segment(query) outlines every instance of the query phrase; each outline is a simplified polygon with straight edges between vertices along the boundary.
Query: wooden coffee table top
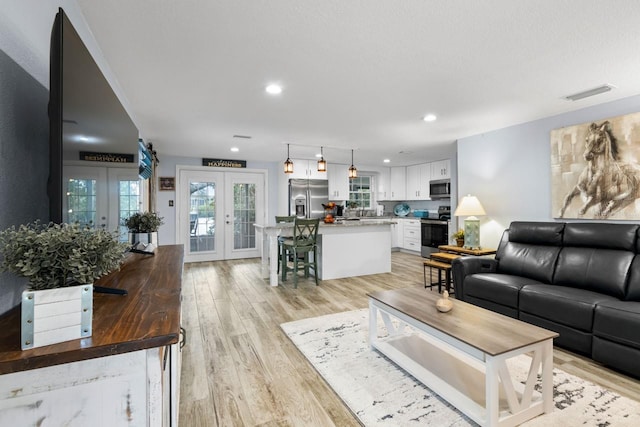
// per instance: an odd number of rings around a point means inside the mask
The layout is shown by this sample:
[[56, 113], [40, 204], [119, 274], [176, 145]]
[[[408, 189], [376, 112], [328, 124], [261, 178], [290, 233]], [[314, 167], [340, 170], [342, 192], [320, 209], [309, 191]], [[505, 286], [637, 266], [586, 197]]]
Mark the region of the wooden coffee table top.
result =
[[494, 356], [535, 343], [557, 337], [557, 333], [517, 320], [465, 302], [453, 299], [453, 309], [446, 313], [439, 312], [436, 308], [436, 302], [441, 296], [435, 292], [427, 291], [419, 287], [368, 293], [369, 297], [395, 309], [416, 320], [432, 327], [487, 354]]

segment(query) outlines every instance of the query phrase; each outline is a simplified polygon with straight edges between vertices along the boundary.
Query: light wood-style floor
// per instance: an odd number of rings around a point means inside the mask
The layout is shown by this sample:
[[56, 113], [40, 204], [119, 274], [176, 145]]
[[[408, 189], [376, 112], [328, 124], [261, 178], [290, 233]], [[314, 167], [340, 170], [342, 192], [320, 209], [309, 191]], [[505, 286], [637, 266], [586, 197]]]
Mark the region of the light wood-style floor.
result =
[[[185, 264], [183, 286], [183, 323], [187, 330], [187, 344], [183, 351], [180, 403], [180, 425], [185, 427], [210, 426], [358, 426], [357, 420], [279, 328], [280, 323], [367, 307], [367, 292], [419, 285], [423, 282], [422, 257], [396, 252], [392, 256], [392, 273], [320, 282], [318, 287], [310, 280], [300, 279], [298, 289], [293, 289], [292, 280], [273, 289], [261, 277], [259, 259]], [[640, 401], [640, 382], [602, 367], [587, 359], [555, 348], [554, 365], [559, 368]]]

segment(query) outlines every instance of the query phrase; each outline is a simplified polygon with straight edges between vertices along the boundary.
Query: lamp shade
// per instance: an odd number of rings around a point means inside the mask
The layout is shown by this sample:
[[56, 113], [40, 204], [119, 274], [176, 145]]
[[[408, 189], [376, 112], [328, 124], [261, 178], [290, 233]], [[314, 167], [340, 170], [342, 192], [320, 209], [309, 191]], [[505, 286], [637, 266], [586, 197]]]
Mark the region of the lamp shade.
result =
[[455, 211], [454, 216], [478, 216], [487, 215], [482, 205], [476, 196], [467, 195], [462, 198]]

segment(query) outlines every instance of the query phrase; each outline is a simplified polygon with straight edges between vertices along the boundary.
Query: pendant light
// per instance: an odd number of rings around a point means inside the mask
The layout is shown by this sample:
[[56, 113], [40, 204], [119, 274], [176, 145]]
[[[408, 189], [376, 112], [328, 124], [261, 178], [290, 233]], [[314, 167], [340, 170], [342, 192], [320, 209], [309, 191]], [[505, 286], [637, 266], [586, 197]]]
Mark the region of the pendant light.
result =
[[285, 162], [284, 163], [284, 172], [285, 174], [289, 174], [293, 173], [293, 163], [290, 158], [289, 155], [289, 144], [287, 144], [287, 158]]
[[357, 170], [355, 166], [353, 164], [353, 152], [354, 150], [352, 148], [351, 153], [351, 166], [350, 166], [348, 171], [348, 175], [350, 179], [358, 177], [357, 176]]
[[319, 161], [318, 159], [317, 166], [317, 171], [322, 172], [326, 172], [327, 170], [327, 163], [324, 159], [323, 154], [323, 148], [321, 145], [321, 157]]

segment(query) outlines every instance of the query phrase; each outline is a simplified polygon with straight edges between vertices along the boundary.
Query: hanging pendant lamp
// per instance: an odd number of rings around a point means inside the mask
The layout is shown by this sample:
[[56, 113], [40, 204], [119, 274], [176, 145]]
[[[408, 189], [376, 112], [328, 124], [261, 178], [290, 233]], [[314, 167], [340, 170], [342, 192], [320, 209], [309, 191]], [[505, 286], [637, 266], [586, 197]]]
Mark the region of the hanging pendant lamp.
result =
[[353, 152], [354, 150], [352, 148], [351, 153], [351, 165], [348, 170], [348, 175], [350, 179], [352, 178], [356, 178], [357, 176], [357, 170], [353, 163]]
[[323, 148], [321, 145], [321, 157], [319, 161], [318, 159], [317, 166], [317, 171], [322, 172], [326, 172], [327, 170], [327, 163], [324, 159], [323, 154]]
[[293, 163], [290, 158], [289, 155], [289, 144], [287, 144], [287, 158], [285, 162], [284, 163], [284, 173], [287, 174], [293, 173]]

